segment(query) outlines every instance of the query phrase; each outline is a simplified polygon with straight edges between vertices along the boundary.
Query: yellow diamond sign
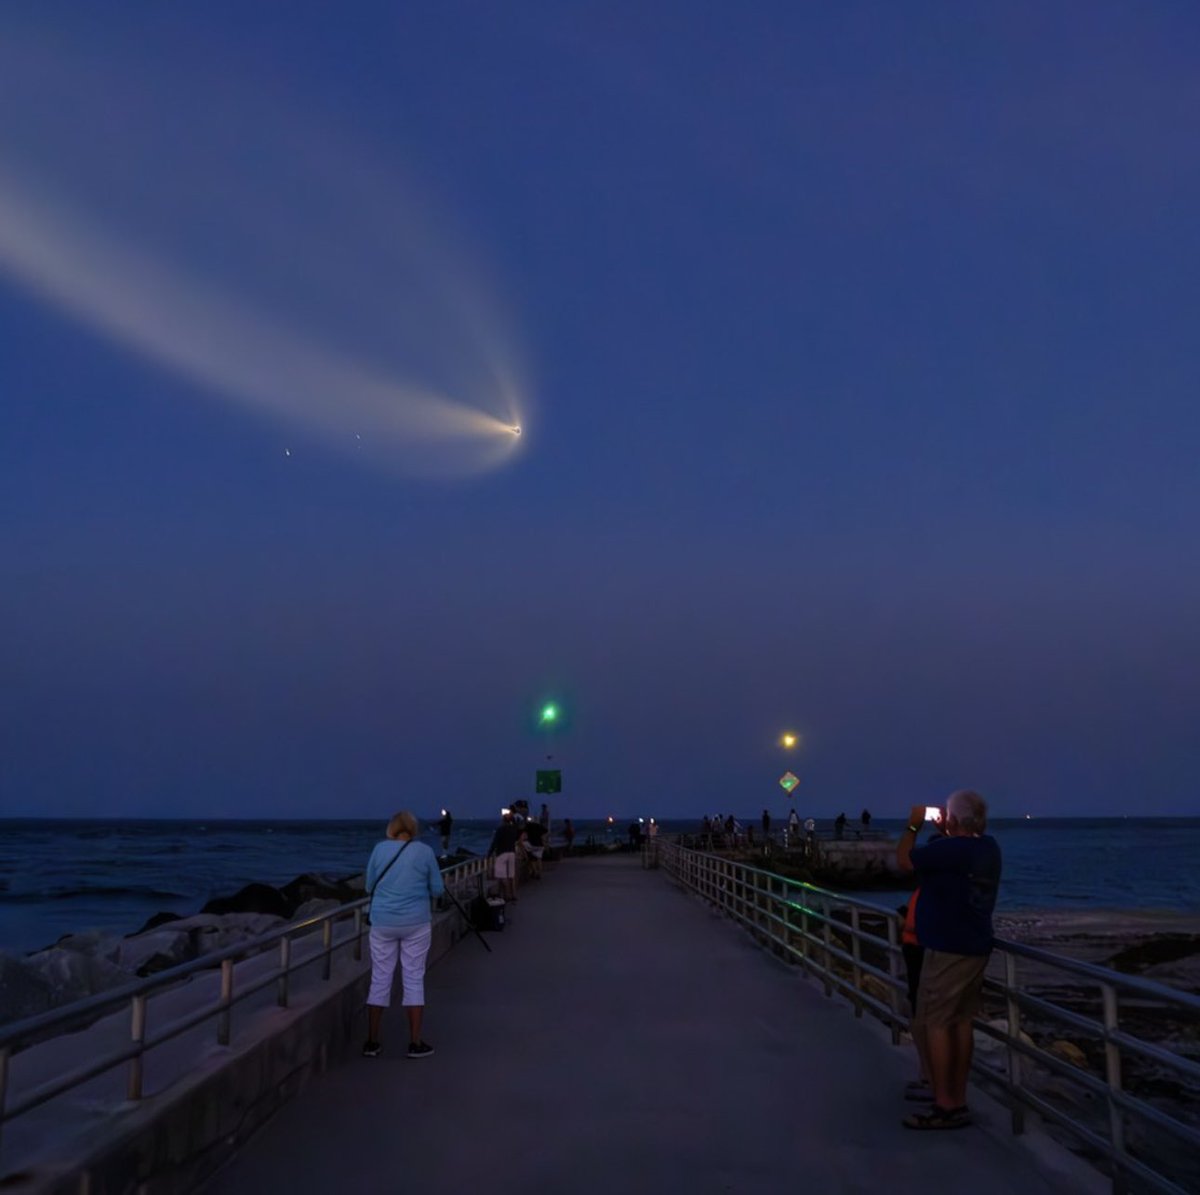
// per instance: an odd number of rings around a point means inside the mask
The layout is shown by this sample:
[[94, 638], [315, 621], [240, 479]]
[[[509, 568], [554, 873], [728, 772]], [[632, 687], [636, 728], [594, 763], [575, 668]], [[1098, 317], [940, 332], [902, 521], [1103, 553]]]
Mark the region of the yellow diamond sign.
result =
[[798, 777], [789, 770], [779, 780], [779, 785], [790, 795], [800, 782]]

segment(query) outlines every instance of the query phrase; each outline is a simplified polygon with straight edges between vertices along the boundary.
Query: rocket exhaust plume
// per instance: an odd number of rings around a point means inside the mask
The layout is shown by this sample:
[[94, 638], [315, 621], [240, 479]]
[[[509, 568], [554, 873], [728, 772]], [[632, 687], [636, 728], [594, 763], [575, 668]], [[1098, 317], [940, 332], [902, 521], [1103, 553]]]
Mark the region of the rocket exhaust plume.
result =
[[400, 178], [286, 106], [232, 87], [218, 65], [200, 75], [143, 45], [127, 53], [109, 47], [93, 60], [15, 36], [0, 27], [0, 271], [56, 308], [191, 383], [179, 391], [229, 400], [318, 442], [406, 475], [453, 476], [482, 471], [513, 457], [528, 408], [516, 337], [488, 292], [481, 268], [432, 221]]

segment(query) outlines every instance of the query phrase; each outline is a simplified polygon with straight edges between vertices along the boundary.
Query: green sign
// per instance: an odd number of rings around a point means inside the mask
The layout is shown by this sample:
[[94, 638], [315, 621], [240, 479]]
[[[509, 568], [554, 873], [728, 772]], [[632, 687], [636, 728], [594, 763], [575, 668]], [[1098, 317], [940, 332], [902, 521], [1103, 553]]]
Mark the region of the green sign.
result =
[[561, 793], [561, 770], [555, 769], [553, 770], [537, 770], [535, 793]]
[[779, 780], [779, 785], [790, 795], [800, 782], [798, 777], [789, 770]]

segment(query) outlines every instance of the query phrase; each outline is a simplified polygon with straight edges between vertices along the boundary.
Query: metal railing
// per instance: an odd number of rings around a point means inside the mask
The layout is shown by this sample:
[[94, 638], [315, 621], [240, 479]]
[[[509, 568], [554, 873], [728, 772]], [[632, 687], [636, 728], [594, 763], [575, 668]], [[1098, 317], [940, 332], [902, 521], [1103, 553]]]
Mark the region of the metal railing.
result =
[[[274, 984], [279, 1008], [289, 1007], [291, 977], [301, 968], [319, 964], [323, 981], [332, 979], [334, 954], [349, 947], [354, 961], [361, 961], [367, 897], [310, 918], [282, 926], [251, 939], [58, 1009], [0, 1028], [0, 1128], [40, 1106], [123, 1064], [127, 1064], [126, 1099], [135, 1102], [142, 1098], [146, 1054], [210, 1019], [216, 1022], [216, 1042], [223, 1047], [231, 1044], [234, 1006]], [[12, 1057], [22, 1050], [59, 1034], [94, 1022], [128, 1005], [130, 1029], [128, 1045], [92, 1058], [81, 1066], [57, 1075], [9, 1100], [8, 1091]], [[220, 983], [216, 999], [152, 1032], [148, 1032], [150, 1000], [199, 974], [220, 969]], [[483, 883], [490, 873], [490, 858], [480, 857], [455, 865], [441, 874], [448, 890], [458, 896]], [[278, 965], [244, 983], [237, 983], [236, 963], [261, 954], [277, 944]], [[320, 929], [320, 945], [301, 952], [293, 949], [296, 940]], [[350, 922], [350, 931], [339, 938], [334, 925]]]
[[[992, 1066], [977, 1053], [973, 1068], [978, 1079], [1007, 1095], [1013, 1133], [1022, 1133], [1026, 1110], [1033, 1110], [1068, 1133], [1094, 1159], [1107, 1163], [1113, 1191], [1148, 1190], [1180, 1195], [1200, 1189], [1200, 1129], [1127, 1089], [1126, 1079], [1131, 1070], [1165, 1074], [1200, 1101], [1200, 1064], [1182, 1053], [1139, 1035], [1133, 1027], [1169, 1015], [1194, 1032], [1200, 1025], [1200, 997], [1150, 981], [1018, 943], [998, 939], [984, 988], [985, 1007], [1004, 1014], [1002, 1019], [977, 1019], [975, 1028], [1004, 1047], [1003, 1067]], [[868, 1011], [888, 1025], [895, 1045], [908, 1021], [899, 913], [869, 902], [659, 838], [655, 863], [746, 928], [768, 950], [803, 967], [823, 984], [827, 996], [837, 992], [849, 999], [857, 1017]], [[1026, 1031], [1025, 1014], [1035, 1014], [1080, 1041], [1102, 1057], [1102, 1075], [1035, 1042]], [[1037, 1079], [1048, 1072], [1053, 1078], [1052, 1091]], [[1022, 967], [1043, 973], [1036, 979], [1020, 975]]]

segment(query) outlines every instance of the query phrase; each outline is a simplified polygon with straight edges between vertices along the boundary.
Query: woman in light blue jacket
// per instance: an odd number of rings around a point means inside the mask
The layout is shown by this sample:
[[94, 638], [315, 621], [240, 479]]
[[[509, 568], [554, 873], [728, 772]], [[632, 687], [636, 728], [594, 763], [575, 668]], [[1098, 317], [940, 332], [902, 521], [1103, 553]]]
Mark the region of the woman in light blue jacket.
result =
[[416, 817], [407, 810], [396, 814], [387, 825], [386, 839], [376, 845], [367, 864], [366, 889], [371, 898], [368, 906], [371, 924], [369, 934], [372, 971], [368, 1002], [368, 1038], [363, 1047], [364, 1057], [377, 1057], [381, 1052], [380, 1034], [383, 1011], [390, 1005], [392, 983], [398, 958], [401, 966], [403, 998], [410, 1034], [408, 1058], [426, 1058], [435, 1052], [420, 1036], [424, 1001], [424, 972], [431, 941], [432, 916], [430, 899], [441, 895], [445, 890], [435, 854], [429, 846], [416, 840], [419, 828]]

